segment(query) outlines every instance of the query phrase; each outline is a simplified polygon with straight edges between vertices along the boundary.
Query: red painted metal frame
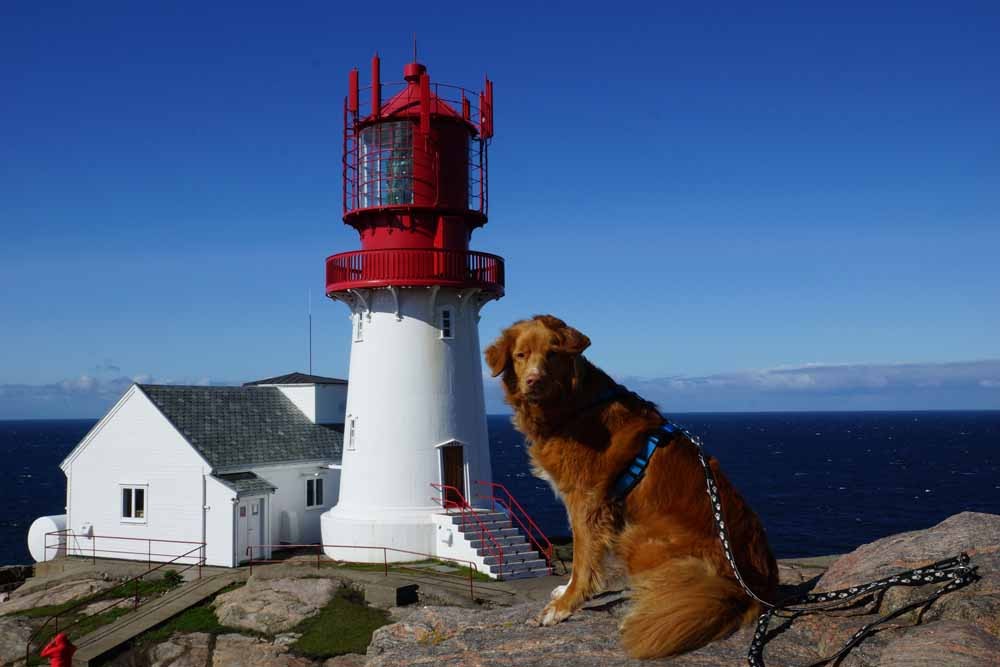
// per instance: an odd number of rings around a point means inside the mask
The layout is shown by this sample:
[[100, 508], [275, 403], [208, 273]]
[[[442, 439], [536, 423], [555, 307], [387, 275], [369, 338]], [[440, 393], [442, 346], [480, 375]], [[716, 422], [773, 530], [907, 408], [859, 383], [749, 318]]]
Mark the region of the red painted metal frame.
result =
[[436, 285], [463, 288], [478, 288], [500, 297], [504, 292], [504, 260], [498, 256], [481, 252], [424, 248], [407, 249], [363, 250], [342, 253], [328, 257], [326, 264], [326, 295], [351, 289], [393, 286], [432, 286]]
[[[343, 171], [342, 203], [345, 220], [358, 212], [373, 210], [361, 206], [362, 181], [360, 172], [361, 164], [359, 137], [361, 130], [374, 122], [409, 119], [414, 125], [414, 132], [427, 136], [432, 116], [468, 126], [470, 134], [469, 153], [466, 165], [469, 199], [465, 214], [472, 214], [483, 223], [488, 213], [488, 143], [493, 134], [493, 109], [492, 82], [487, 80], [484, 92], [476, 94], [462, 87], [439, 83], [424, 83], [422, 76], [414, 102], [418, 103], [432, 93], [434, 99], [456, 110], [454, 117], [422, 112], [411, 117], [406, 115], [383, 117], [373, 106], [385, 99], [391, 99], [411, 86], [408, 82], [379, 83], [375, 86], [358, 88], [356, 71], [352, 70], [349, 77], [349, 95], [344, 99]], [[435, 164], [437, 160], [436, 146], [432, 143], [416, 142], [413, 147], [421, 152], [411, 154], [411, 161]], [[372, 92], [372, 114], [362, 119], [357, 98], [366, 91]], [[412, 179], [410, 190], [417, 191], [419, 174], [414, 170], [409, 176], [394, 176], [398, 180]], [[404, 212], [410, 208], [407, 204], [379, 207]], [[384, 152], [379, 143], [374, 151], [380, 155]], [[479, 100], [480, 104], [474, 104], [469, 100]]]
[[[479, 518], [476, 512], [472, 509], [459, 489], [454, 486], [436, 483], [431, 483], [431, 487], [439, 491], [441, 495], [437, 498], [431, 498], [446, 510], [458, 509], [462, 518], [463, 534], [469, 523], [469, 518], [473, 520], [480, 533], [480, 539], [485, 549], [490, 550], [487, 542], [491, 543], [493, 553], [496, 557], [499, 570], [497, 580], [503, 580], [504, 552], [492, 533]], [[454, 501], [446, 499], [449, 492], [460, 500]]]
[[[273, 551], [293, 549], [316, 548], [316, 569], [322, 566], [325, 548], [382, 550], [383, 554], [383, 567], [384, 573], [387, 577], [391, 569], [388, 559], [388, 552], [401, 553], [457, 563], [469, 568], [469, 585], [470, 597], [475, 601], [474, 576], [480, 571], [475, 562], [453, 558], [389, 547], [361, 545], [291, 544], [279, 544], [275, 545], [251, 545], [247, 547], [248, 564], [251, 575], [255, 564], [268, 564], [286, 562], [280, 559], [254, 559], [254, 549], [269, 549]], [[453, 576], [446, 573], [407, 567], [404, 563], [392, 563], [393, 568], [416, 572], [423, 574], [446, 576]], [[333, 559], [326, 557], [328, 561], [335, 564], [371, 564], [366, 563]]]
[[[160, 539], [105, 535], [86, 535], [75, 533], [70, 529], [55, 531], [44, 534], [44, 554], [50, 549], [58, 550], [62, 548], [68, 549], [66, 555], [88, 557], [84, 549], [78, 549], [79, 553], [72, 554], [68, 552], [70, 538], [91, 540], [89, 555], [95, 564], [99, 552], [102, 558], [106, 557], [115, 558], [116, 556], [108, 556], [104, 554], [146, 555], [148, 567], [152, 568], [153, 557], [176, 558], [176, 554], [152, 552], [152, 543], [191, 545], [199, 545], [202, 552], [193, 565], [203, 564], [205, 560], [204, 554], [205, 542]], [[146, 551], [139, 551], [108, 549], [97, 549], [97, 538], [108, 540], [119, 540], [131, 542], [145, 542], [147, 547]], [[66, 539], [50, 546], [48, 537], [55, 535]], [[142, 560], [140, 559], [123, 559], [127, 560]], [[190, 557], [186, 555], [182, 557]]]
[[[194, 544], [199, 545], [194, 548], [154, 567], [150, 559], [147, 571], [108, 589], [109, 591], [125, 587], [134, 584], [135, 592], [133, 596], [118, 598], [113, 602], [90, 615], [103, 613], [129, 600], [133, 600], [133, 610], [139, 607], [139, 582], [150, 574], [170, 565], [178, 565], [180, 560], [187, 558], [193, 558], [197, 561], [187, 565], [179, 570], [173, 570], [180, 574], [194, 567], [198, 567], [198, 579], [202, 578], [202, 568], [205, 562], [204, 550], [206, 544], [202, 542], [190, 542], [171, 540], [145, 540], [181, 544]], [[75, 612], [82, 607], [95, 604], [94, 596], [89, 596], [47, 618], [45, 622], [27, 639], [25, 650], [25, 664], [30, 664], [31, 644], [38, 639], [47, 627], [54, 622], [56, 632], [66, 631], [84, 619], [78, 619], [60, 629], [58, 620], [62, 617]], [[48, 535], [54, 534], [67, 535], [70, 531], [65, 530], [46, 533], [46, 543]], [[122, 539], [143, 541], [142, 538], [132, 538], [116, 537], [112, 539]], [[107, 590], [97, 594], [98, 598]], [[102, 536], [109, 540], [111, 536]], [[195, 552], [199, 552], [196, 557]]]
[[[516, 522], [531, 542], [545, 559], [551, 575], [554, 552], [554, 547], [541, 529], [508, 489], [500, 483], [475, 480], [473, 483], [490, 489], [490, 494], [477, 496], [491, 501], [491, 509], [495, 509], [498, 502], [509, 517]], [[505, 496], [495, 495], [497, 490], [501, 491]]]

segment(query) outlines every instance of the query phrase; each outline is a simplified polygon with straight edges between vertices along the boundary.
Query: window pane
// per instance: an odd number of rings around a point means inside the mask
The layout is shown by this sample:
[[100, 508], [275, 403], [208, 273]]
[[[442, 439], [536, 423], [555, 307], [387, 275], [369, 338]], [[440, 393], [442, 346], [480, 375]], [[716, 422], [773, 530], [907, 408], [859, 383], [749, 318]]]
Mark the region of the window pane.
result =
[[315, 492], [316, 500], [316, 505], [323, 505], [323, 479], [316, 479], [316, 494]]
[[122, 490], [122, 518], [132, 518], [132, 489], [126, 488]]
[[144, 518], [144, 489], [134, 489], [134, 518]]
[[314, 480], [307, 480], [307, 491], [306, 506], [314, 506]]

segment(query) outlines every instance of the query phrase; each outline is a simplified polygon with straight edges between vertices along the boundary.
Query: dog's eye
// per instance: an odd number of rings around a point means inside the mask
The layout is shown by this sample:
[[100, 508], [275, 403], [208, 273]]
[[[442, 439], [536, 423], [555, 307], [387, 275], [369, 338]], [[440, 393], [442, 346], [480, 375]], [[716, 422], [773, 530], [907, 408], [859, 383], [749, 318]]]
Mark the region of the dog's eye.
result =
[[546, 356], [548, 359], [552, 359], [556, 356], [556, 352], [554, 350], [551, 350], [547, 351]]
[[524, 359], [527, 355], [523, 352], [518, 352], [513, 356], [518, 359]]

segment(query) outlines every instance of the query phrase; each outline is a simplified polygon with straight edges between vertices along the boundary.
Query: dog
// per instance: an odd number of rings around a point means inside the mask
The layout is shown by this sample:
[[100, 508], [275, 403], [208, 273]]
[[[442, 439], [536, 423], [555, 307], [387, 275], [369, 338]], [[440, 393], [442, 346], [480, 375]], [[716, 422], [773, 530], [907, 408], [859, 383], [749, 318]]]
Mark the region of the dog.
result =
[[[572, 574], [568, 583], [557, 588], [534, 622], [545, 627], [565, 620], [589, 598], [603, 589], [607, 556], [617, 557], [629, 576], [632, 604], [620, 627], [626, 651], [635, 658], [663, 657], [686, 652], [728, 635], [761, 614], [761, 605], [746, 594], [735, 578], [719, 541], [696, 447], [680, 434], [652, 455], [644, 477], [623, 499], [612, 493], [616, 480], [645, 446], [648, 435], [667, 423], [655, 405], [632, 393], [615, 389], [618, 384], [581, 354], [591, 344], [588, 337], [550, 314], [511, 324], [484, 352], [492, 376], [501, 375], [506, 402], [514, 409], [513, 424], [525, 437], [534, 474], [548, 481], [566, 506], [573, 536]], [[773, 601], [778, 585], [777, 566], [760, 521], [720, 469], [717, 460], [708, 459], [717, 483], [733, 553], [746, 585], [762, 600]]]

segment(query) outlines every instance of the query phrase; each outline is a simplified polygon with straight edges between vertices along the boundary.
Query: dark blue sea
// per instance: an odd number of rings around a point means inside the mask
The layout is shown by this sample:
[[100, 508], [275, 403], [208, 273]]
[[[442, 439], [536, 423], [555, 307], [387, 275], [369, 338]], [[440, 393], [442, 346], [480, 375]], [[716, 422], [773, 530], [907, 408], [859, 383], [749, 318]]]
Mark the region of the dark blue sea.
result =
[[[891, 533], [926, 528], [955, 513], [965, 510], [1000, 513], [1000, 411], [982, 412], [922, 412], [694, 414], [673, 415], [674, 420], [702, 436], [709, 452], [719, 458], [725, 471], [762, 518], [777, 557], [807, 556], [846, 552], [863, 543]], [[0, 421], [0, 564], [30, 562], [25, 536], [33, 518], [64, 512], [66, 479], [57, 465], [96, 421], [92, 420]], [[505, 416], [490, 416], [489, 421], [494, 479], [506, 485], [550, 535], [568, 535], [565, 513], [547, 485], [529, 474], [523, 440]]]

